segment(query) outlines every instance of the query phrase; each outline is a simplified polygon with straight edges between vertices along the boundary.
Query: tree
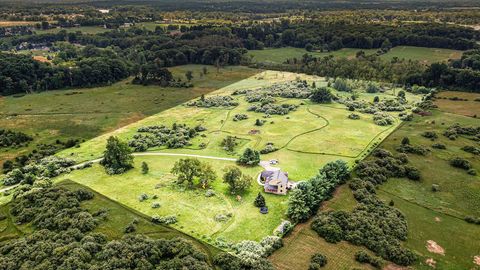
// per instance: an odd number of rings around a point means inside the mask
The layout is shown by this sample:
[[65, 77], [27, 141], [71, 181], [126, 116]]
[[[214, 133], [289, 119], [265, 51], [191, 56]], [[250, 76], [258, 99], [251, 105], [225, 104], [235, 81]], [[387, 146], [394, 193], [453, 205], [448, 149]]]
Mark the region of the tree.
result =
[[397, 95], [399, 98], [404, 99], [405, 99], [406, 93], [405, 95], [405, 91], [401, 90], [400, 90]]
[[146, 162], [142, 162], [142, 174], [147, 174], [149, 171], [149, 167], [147, 163]]
[[314, 90], [313, 91], [311, 97], [310, 95], [310, 100], [316, 103], [329, 103], [332, 101], [333, 97], [333, 96], [329, 89], [325, 87], [321, 87]]
[[187, 158], [185, 159], [181, 159], [175, 162], [174, 166], [171, 171], [175, 175], [177, 176], [177, 183], [180, 184], [187, 182], [189, 187], [193, 188], [195, 179], [198, 179], [200, 185], [204, 188], [208, 187], [209, 183], [216, 179], [216, 174], [212, 167], [209, 164], [200, 162], [197, 158]]
[[410, 141], [408, 137], [404, 137], [401, 142], [402, 145], [409, 145], [410, 143]]
[[208, 72], [207, 66], [206, 68], [205, 65], [202, 69], [203, 74], [206, 75]]
[[189, 82], [193, 79], [193, 72], [189, 70], [189, 72], [188, 70], [185, 74], [185, 76]]
[[318, 270], [323, 267], [327, 264], [327, 257], [324, 255], [319, 253], [315, 253], [311, 258], [310, 267], [309, 265], [309, 270]]
[[103, 159], [101, 160], [100, 164], [104, 166], [107, 174], [120, 174], [132, 168], [133, 168], [133, 157], [131, 154], [131, 150], [125, 142], [120, 141], [117, 137], [112, 136], [108, 138], [107, 143], [106, 149], [104, 153]]
[[237, 161], [237, 163], [244, 165], [251, 166], [257, 165], [260, 161], [260, 156], [259, 152], [250, 148], [247, 148]]
[[225, 150], [229, 152], [233, 152], [236, 145], [237, 145], [236, 138], [232, 136], [226, 136], [228, 137], [224, 138], [221, 144], [221, 145], [223, 148]]
[[264, 196], [260, 193], [258, 193], [258, 194], [254, 201], [254, 205], [257, 207], [264, 207], [266, 204]]
[[238, 167], [234, 166], [230, 166], [224, 169], [225, 173], [223, 176], [223, 182], [228, 184], [230, 188], [231, 193], [234, 194], [242, 192], [249, 188], [251, 185], [253, 180], [250, 176], [246, 175], [244, 175]]
[[374, 103], [378, 103], [380, 100], [378, 96], [375, 96], [373, 100]]

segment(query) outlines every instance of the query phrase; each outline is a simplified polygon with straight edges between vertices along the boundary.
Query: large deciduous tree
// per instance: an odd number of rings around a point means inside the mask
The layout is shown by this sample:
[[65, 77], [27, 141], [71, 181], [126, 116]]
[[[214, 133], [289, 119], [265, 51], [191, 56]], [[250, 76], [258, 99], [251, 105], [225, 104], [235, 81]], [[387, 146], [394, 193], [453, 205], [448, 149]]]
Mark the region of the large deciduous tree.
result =
[[107, 173], [110, 174], [120, 174], [132, 168], [133, 168], [133, 157], [131, 154], [131, 150], [126, 143], [121, 141], [116, 137], [112, 136], [108, 139], [105, 153], [104, 151], [104, 156], [100, 164], [104, 166]]

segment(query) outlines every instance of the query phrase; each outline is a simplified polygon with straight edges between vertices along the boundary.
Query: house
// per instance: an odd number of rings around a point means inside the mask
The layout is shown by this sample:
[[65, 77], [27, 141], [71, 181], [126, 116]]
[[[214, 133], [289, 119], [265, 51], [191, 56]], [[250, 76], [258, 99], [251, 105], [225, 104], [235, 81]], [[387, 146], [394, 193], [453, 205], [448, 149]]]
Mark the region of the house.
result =
[[288, 173], [284, 172], [280, 170], [266, 170], [261, 173], [260, 178], [263, 183], [264, 181], [264, 191], [268, 193], [278, 194], [282, 195], [286, 195], [288, 190], [292, 189], [296, 186], [296, 182], [289, 181], [288, 177]]

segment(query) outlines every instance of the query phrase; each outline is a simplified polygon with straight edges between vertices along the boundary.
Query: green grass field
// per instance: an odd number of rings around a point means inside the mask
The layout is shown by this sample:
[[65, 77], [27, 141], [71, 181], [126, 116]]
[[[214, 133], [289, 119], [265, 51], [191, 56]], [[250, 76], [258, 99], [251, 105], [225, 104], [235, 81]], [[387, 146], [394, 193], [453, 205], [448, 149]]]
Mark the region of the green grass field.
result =
[[[294, 58], [301, 59], [304, 54], [310, 54], [316, 57], [322, 57], [330, 55], [337, 57], [344, 57], [348, 58], [355, 57], [356, 53], [362, 49], [344, 48], [336, 51], [328, 52], [309, 52], [302, 48], [284, 47], [286, 48], [268, 48], [261, 50], [251, 50], [247, 53], [252, 58], [254, 62], [260, 62], [283, 63], [285, 60]], [[367, 54], [373, 54], [377, 50], [373, 49], [371, 50], [363, 50]]]
[[[124, 140], [129, 140], [141, 126], [183, 123], [192, 126], [200, 124], [206, 128], [205, 137], [199, 136], [192, 140], [192, 145], [182, 149], [153, 148], [148, 150], [162, 153], [191, 154], [207, 156], [235, 158], [247, 147], [262, 149], [267, 142], [272, 142], [281, 150], [262, 156], [262, 160], [279, 159], [281, 168], [289, 173], [289, 178], [296, 181], [311, 178], [326, 162], [342, 159], [353, 165], [354, 161], [367, 155], [399, 122], [389, 127], [375, 126], [369, 116], [365, 115], [354, 123], [350, 123], [347, 117], [350, 112], [343, 105], [335, 104], [324, 105], [314, 104], [307, 100], [277, 98], [278, 102], [302, 104], [297, 110], [285, 116], [272, 115], [262, 127], [254, 126], [255, 118], [263, 119], [261, 113], [247, 112], [249, 105], [242, 96], [234, 96], [240, 104], [233, 108], [201, 108], [179, 105], [83, 143], [79, 147], [65, 150], [57, 155], [72, 158], [79, 162], [95, 159], [102, 155], [107, 138], [114, 135]], [[179, 222], [175, 227], [183, 232], [214, 244], [218, 237], [232, 242], [247, 239], [258, 240], [272, 233], [285, 217], [287, 197], [282, 196], [266, 195], [269, 215], [261, 215], [252, 203], [257, 193], [262, 191], [262, 187], [255, 183], [248, 193], [242, 195], [242, 201], [238, 202], [228, 191], [226, 185], [221, 182], [222, 169], [228, 165], [234, 165], [232, 161], [207, 160], [217, 171], [218, 178], [213, 187], [218, 195], [212, 198], [206, 198], [203, 190], [183, 190], [174, 184], [175, 179], [169, 172], [179, 157], [167, 156], [135, 156], [136, 169], [119, 176], [108, 176], [100, 166], [96, 165], [91, 168], [64, 175], [59, 179], [70, 179], [90, 187], [114, 200], [116, 200], [145, 214], [178, 215]], [[266, 71], [228, 86], [208, 95], [228, 95], [239, 89], [253, 89], [277, 82], [290, 81], [298, 78], [316, 82], [317, 86], [326, 84], [323, 78], [284, 72]], [[221, 149], [220, 142], [228, 135], [236, 136], [242, 141], [233, 154]], [[152, 195], [156, 194], [162, 207], [155, 209], [151, 208], [151, 201], [139, 202], [137, 197], [144, 192]], [[215, 215], [232, 213], [233, 218], [225, 223], [219, 223], [214, 220]], [[145, 176], [140, 174], [140, 164], [144, 160], [150, 165], [150, 173]], [[255, 178], [262, 169], [261, 167], [241, 169], [247, 174]], [[232, 117], [240, 112], [249, 115], [249, 120], [234, 122]], [[359, 99], [373, 100], [371, 94], [361, 93]], [[383, 98], [393, 98], [392, 93], [378, 94]], [[408, 100], [419, 100], [417, 96], [408, 95]], [[260, 130], [259, 134], [248, 134], [253, 129]], [[341, 144], [339, 148], [330, 146]], [[205, 148], [198, 147], [203, 143]], [[162, 187], [156, 189], [157, 184]]]
[[[93, 231], [105, 234], [109, 240], [120, 239], [124, 234], [124, 229], [132, 220], [137, 219], [138, 221], [136, 233], [147, 235], [153, 238], [165, 238], [170, 239], [176, 237], [180, 237], [190, 241], [200, 250], [206, 253], [212, 259], [213, 255], [217, 254], [219, 250], [213, 246], [189, 236], [173, 228], [152, 223], [149, 217], [127, 206], [118, 203], [93, 190], [72, 181], [62, 181], [57, 185], [73, 190], [82, 189], [86, 189], [94, 192], [94, 199], [82, 202], [82, 207], [93, 213], [103, 208], [108, 210], [108, 218], [98, 224], [100, 225]], [[9, 204], [0, 206], [0, 212], [8, 217], [0, 222], [0, 242], [6, 240], [27, 234], [33, 230], [30, 224], [18, 225], [14, 223], [9, 211]]]
[[[453, 91], [443, 91], [436, 95], [437, 99], [435, 100], [435, 104], [443, 111], [461, 115], [473, 117], [475, 116], [480, 117], [480, 101], [474, 101], [476, 100], [480, 100], [480, 93], [473, 93]], [[455, 97], [463, 99], [467, 100], [451, 100], [448, 98], [455, 98]]]
[[385, 54], [381, 55], [382, 59], [390, 60], [396, 57], [399, 59], [408, 59], [420, 62], [426, 64], [430, 64], [436, 62], [445, 62], [451, 59], [457, 59], [461, 58], [463, 52], [458, 50], [445, 49], [435, 48], [417, 47], [409, 46], [398, 46], [393, 48]]
[[[330, 55], [337, 57], [353, 58], [360, 49], [346, 48], [331, 52], [307, 52], [305, 49], [288, 47], [286, 48], [269, 48], [262, 50], [252, 50], [247, 53], [252, 58], [254, 62], [260, 62], [283, 63], [286, 59], [290, 59], [294, 58], [301, 59], [305, 53], [310, 54], [316, 57], [322, 57]], [[390, 60], [396, 57], [400, 59], [409, 59], [421, 62], [427, 64], [435, 62], [442, 62], [451, 59], [457, 59], [461, 57], [463, 51], [445, 49], [405, 46], [399, 46], [393, 48], [385, 54], [381, 55], [381, 59]], [[363, 50], [367, 55], [376, 53], [377, 49], [368, 49]]]
[[193, 88], [178, 88], [134, 85], [130, 83], [130, 79], [109, 86], [86, 89], [78, 89], [51, 91], [26, 95], [22, 97], [9, 96], [0, 98], [0, 127], [21, 131], [34, 137], [34, 141], [27, 147], [16, 149], [0, 149], [0, 161], [12, 158], [20, 154], [28, 153], [39, 143], [51, 143], [58, 139], [64, 140], [70, 138], [86, 140], [92, 138], [172, 107], [250, 76], [260, 71], [243, 67], [229, 67], [221, 69], [219, 74], [213, 67], [208, 67], [209, 73], [203, 77], [199, 75], [203, 65], [187, 65], [173, 68], [171, 70], [175, 77], [184, 77], [185, 71], [190, 70], [194, 71]]
[[109, 29], [99, 26], [80, 26], [78, 27], [55, 28], [52, 28], [44, 30], [35, 30], [35, 32], [39, 34], [46, 33], [57, 33], [63, 30], [64, 30], [68, 33], [83, 32], [81, 33], [90, 34], [97, 34], [107, 32], [112, 30], [113, 29]]

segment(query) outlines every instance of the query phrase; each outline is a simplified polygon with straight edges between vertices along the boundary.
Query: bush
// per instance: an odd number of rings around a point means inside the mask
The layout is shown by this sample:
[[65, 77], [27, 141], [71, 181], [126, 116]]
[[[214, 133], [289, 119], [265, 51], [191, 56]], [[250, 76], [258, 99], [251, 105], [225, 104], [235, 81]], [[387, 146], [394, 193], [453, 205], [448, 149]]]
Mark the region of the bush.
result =
[[358, 251], [355, 255], [356, 262], [357, 261], [361, 263], [367, 263], [378, 269], [381, 269], [382, 263], [383, 262], [379, 259], [375, 257], [369, 255], [367, 252], [363, 251]]
[[471, 146], [465, 146], [461, 148], [463, 151], [476, 155], [480, 155], [480, 149], [479, 147]]
[[440, 186], [437, 184], [432, 184], [432, 186], [431, 190], [434, 192], [439, 192], [440, 190]]
[[421, 134], [421, 135], [426, 138], [432, 139], [433, 140], [438, 138], [438, 135], [434, 132], [430, 131], [426, 131]]
[[152, 222], [154, 223], [161, 224], [169, 225], [172, 224], [177, 223], [177, 218], [175, 215], [163, 216], [154, 215], [152, 218]]
[[352, 113], [353, 114], [348, 115], [348, 118], [353, 120], [357, 120], [360, 119], [360, 115]]
[[437, 144], [433, 144], [432, 147], [432, 148], [437, 149], [443, 150], [447, 148], [446, 147], [444, 144], [436, 143]]
[[322, 88], [315, 89], [312, 93], [310, 97], [310, 100], [315, 103], [331, 103], [334, 98], [333, 94], [331, 93], [329, 89], [325, 87], [320, 87]]
[[260, 156], [259, 152], [250, 148], [247, 148], [237, 161], [238, 164], [249, 166], [254, 166], [260, 163]]
[[244, 114], [235, 114], [233, 118], [233, 121], [240, 121], [248, 119], [248, 115]]
[[153, 209], [159, 208], [161, 206], [159, 202], [153, 202], [151, 206]]
[[238, 105], [239, 104], [236, 100], [229, 96], [213, 96], [205, 98], [202, 94], [202, 96], [200, 99], [193, 101], [187, 103], [187, 106], [191, 106], [207, 108], [216, 107], [233, 107]]
[[474, 169], [469, 169], [467, 172], [469, 175], [476, 176], [477, 174], [476, 170]]
[[319, 253], [315, 253], [311, 258], [309, 268], [309, 270], [318, 270], [325, 266], [327, 263], [327, 257], [324, 255]]
[[267, 143], [265, 147], [261, 150], [260, 149], [260, 154], [266, 154], [277, 151], [279, 149], [275, 147], [273, 143]]
[[373, 118], [374, 123], [381, 126], [392, 125], [395, 121], [393, 117], [389, 114], [384, 112], [375, 112]]
[[470, 170], [472, 167], [472, 166], [468, 160], [458, 157], [456, 157], [450, 160], [450, 165], [454, 167], [466, 170]]
[[476, 224], [476, 225], [480, 225], [480, 219], [479, 217], [467, 216], [464, 220], [469, 223]]
[[401, 153], [408, 153], [420, 155], [424, 156], [428, 154], [430, 150], [422, 146], [416, 145], [406, 144], [402, 144], [396, 148], [397, 151]]
[[142, 202], [148, 199], [149, 197], [146, 193], [142, 193], [138, 198], [139, 201]]
[[264, 207], [266, 205], [264, 196], [260, 193], [259, 192], [256, 198], [255, 197], [254, 204], [255, 206], [261, 208], [259, 207]]

